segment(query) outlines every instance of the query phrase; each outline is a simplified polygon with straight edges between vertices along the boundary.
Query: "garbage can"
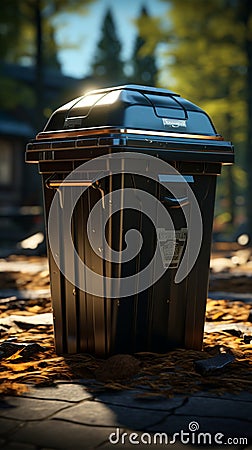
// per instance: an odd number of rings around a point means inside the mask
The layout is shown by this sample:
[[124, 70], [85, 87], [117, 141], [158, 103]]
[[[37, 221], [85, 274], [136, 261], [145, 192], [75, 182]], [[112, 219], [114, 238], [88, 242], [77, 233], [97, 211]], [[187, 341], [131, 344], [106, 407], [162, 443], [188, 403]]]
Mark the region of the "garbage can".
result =
[[[26, 163], [38, 163], [43, 182], [45, 218], [46, 222], [56, 352], [60, 354], [84, 352], [103, 357], [118, 353], [131, 353], [142, 351], [165, 352], [174, 347], [201, 349], [202, 345], [208, 280], [216, 181], [223, 164], [232, 164], [234, 160], [234, 146], [218, 135], [208, 115], [199, 107], [168, 90], [136, 85], [126, 85], [89, 92], [56, 110], [44, 128], [26, 148]], [[128, 251], [127, 240], [133, 230], [138, 233], [135, 248], [127, 258], [119, 258]], [[160, 207], [161, 215], [167, 213], [171, 219], [154, 222]], [[152, 263], [154, 257], [161, 261], [162, 273], [156, 276], [157, 263]], [[134, 205], [124, 199], [125, 194], [131, 192]], [[145, 284], [141, 283], [141, 275], [147, 266], [152, 268], [145, 273]], [[117, 255], [117, 259], [109, 258], [109, 250]], [[71, 214], [66, 213], [70, 203]], [[69, 244], [69, 231], [73, 245]], [[181, 276], [181, 264], [185, 271]], [[90, 219], [91, 211], [95, 215]]]

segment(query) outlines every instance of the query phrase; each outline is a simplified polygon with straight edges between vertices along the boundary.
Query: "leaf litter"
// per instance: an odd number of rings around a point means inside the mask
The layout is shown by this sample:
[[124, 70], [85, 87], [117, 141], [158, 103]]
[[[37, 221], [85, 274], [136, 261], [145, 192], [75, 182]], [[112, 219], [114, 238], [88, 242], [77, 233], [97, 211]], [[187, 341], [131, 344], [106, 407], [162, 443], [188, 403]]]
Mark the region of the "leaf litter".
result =
[[[32, 325], [32, 317], [51, 312], [50, 299], [40, 297], [36, 299], [16, 300], [11, 298], [9, 302], [0, 302], [0, 330], [1, 334], [0, 345], [0, 393], [20, 395], [28, 389], [30, 385], [45, 386], [53, 386], [56, 381], [77, 381], [86, 384], [92, 393], [110, 390], [115, 391], [127, 389], [137, 389], [141, 391], [140, 397], [150, 399], [156, 396], [171, 397], [177, 394], [186, 395], [199, 391], [208, 391], [221, 395], [226, 392], [237, 393], [244, 390], [252, 393], [252, 379], [251, 375], [252, 361], [252, 345], [250, 339], [244, 340], [242, 331], [232, 333], [232, 329], [242, 325], [247, 327], [247, 335], [251, 329], [251, 321], [249, 317], [251, 313], [251, 305], [240, 301], [229, 301], [224, 299], [207, 301], [206, 321], [207, 325], [226, 325], [216, 331], [205, 331], [202, 351], [180, 348], [172, 350], [164, 354], [145, 352], [140, 352], [133, 355], [117, 355], [106, 360], [100, 359], [87, 354], [57, 356], [54, 349], [53, 326], [49, 323], [41, 324], [36, 319]], [[196, 371], [197, 361], [213, 358], [223, 354], [230, 354], [230, 363], [221, 370], [203, 374]], [[33, 285], [45, 287], [49, 286], [49, 277], [44, 270], [39, 281], [39, 274], [17, 273], [12, 281], [14, 284], [18, 280], [23, 289], [27, 288], [32, 289]], [[9, 318], [14, 315], [30, 317], [31, 321], [28, 327], [22, 327], [21, 322], [14, 322], [14, 326], [1, 326], [1, 319]], [[13, 353], [9, 352], [5, 354], [2, 347], [6, 344], [13, 347]], [[6, 273], [8, 289], [12, 284]], [[1, 279], [3, 283], [4, 278], [2, 273]], [[227, 323], [231, 326], [226, 328]]]

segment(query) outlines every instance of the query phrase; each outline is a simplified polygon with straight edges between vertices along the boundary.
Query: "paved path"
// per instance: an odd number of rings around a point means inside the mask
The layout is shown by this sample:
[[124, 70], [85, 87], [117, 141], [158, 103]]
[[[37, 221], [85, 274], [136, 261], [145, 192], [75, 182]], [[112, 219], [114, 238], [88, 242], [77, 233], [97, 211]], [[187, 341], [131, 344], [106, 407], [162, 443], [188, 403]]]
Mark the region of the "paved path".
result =
[[[242, 393], [238, 395], [226, 394], [221, 397], [205, 393], [198, 393], [189, 397], [178, 396], [170, 399], [156, 398], [145, 400], [139, 398], [140, 391], [106, 392], [94, 395], [90, 390], [88, 383], [84, 381], [80, 383], [58, 382], [55, 386], [39, 388], [31, 387], [28, 392], [19, 397], [10, 396], [0, 397], [0, 450], [50, 450], [59, 449], [72, 450], [105, 449], [116, 448], [120, 449], [145, 448], [157, 449], [172, 448], [179, 449], [192, 448], [197, 449], [204, 441], [212, 443], [211, 448], [246, 449], [251, 449], [252, 435], [252, 394]], [[217, 444], [221, 439], [223, 444], [220, 448]], [[247, 442], [238, 440], [240, 438], [246, 438]], [[172, 438], [174, 432], [179, 434]], [[175, 439], [175, 445], [170, 442]], [[198, 432], [204, 433], [199, 437]]]
[[[90, 388], [92, 380], [77, 383], [65, 382], [57, 382], [54, 387], [32, 388], [21, 396], [0, 396], [0, 450], [78, 450], [99, 449], [104, 450], [113, 448], [124, 449], [162, 449], [166, 448], [177, 449], [199, 449], [204, 441], [211, 444], [211, 449], [219, 448], [252, 450], [251, 442], [252, 438], [252, 394], [242, 393], [238, 395], [226, 394], [220, 397], [205, 393], [199, 393], [186, 397], [179, 396], [169, 399], [164, 399], [157, 396], [143, 400], [139, 398], [145, 391], [136, 390], [94, 394]], [[30, 263], [20, 261], [8, 263], [1, 261], [0, 270], [30, 272]], [[2, 298], [15, 296], [15, 298], [31, 298], [33, 292], [5, 290], [1, 292]], [[44, 270], [47, 266], [33, 266], [33, 273]], [[48, 288], [42, 295], [50, 296]], [[246, 300], [251, 301], [250, 294], [246, 294]], [[216, 445], [222, 440], [223, 446]], [[38, 290], [33, 294], [38, 298]], [[239, 438], [248, 439], [242, 442]]]

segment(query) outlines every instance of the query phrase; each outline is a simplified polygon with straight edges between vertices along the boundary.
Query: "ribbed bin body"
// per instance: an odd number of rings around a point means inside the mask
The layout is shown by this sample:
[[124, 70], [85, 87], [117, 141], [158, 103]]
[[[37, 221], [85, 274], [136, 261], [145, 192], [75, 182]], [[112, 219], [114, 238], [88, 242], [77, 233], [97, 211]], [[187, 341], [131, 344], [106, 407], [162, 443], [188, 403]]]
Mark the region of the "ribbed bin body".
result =
[[[74, 169], [100, 155], [107, 155], [106, 170], [98, 183], [91, 184], [80, 197], [74, 209], [71, 230], [74, 246], [81, 260], [90, 268], [104, 277], [114, 277], [121, 278], [140, 273], [152, 259], [157, 245], [165, 258], [170, 246], [160, 243], [157, 230], [143, 210], [137, 191], [144, 191], [159, 200], [169, 213], [176, 233], [176, 243], [173, 259], [161, 278], [144, 290], [125, 297], [120, 295], [120, 282], [117, 286], [118, 292], [111, 297], [111, 284], [106, 280], [101, 297], [93, 295], [78, 287], [80, 278], [85, 283], [86, 274], [75, 255], [71, 251], [66, 241], [66, 226], [63, 215], [64, 207], [64, 197], [59, 196], [56, 203], [57, 218], [54, 224], [58, 241], [59, 256], [62, 266], [66, 262], [74, 267], [75, 280], [69, 281], [57, 266], [50, 244], [48, 246], [56, 353], [76, 353], [83, 352], [103, 357], [118, 353], [133, 353], [141, 351], [165, 352], [171, 348], [178, 347], [200, 349], [202, 345], [206, 300], [207, 296], [212, 227], [217, 176], [221, 171], [222, 163], [233, 163], [233, 149], [231, 144], [220, 139], [209, 120], [212, 133], [199, 132], [207, 116], [200, 110], [195, 111], [186, 101], [176, 110], [171, 107], [172, 95], [168, 92], [137, 86], [127, 86], [108, 91], [120, 96], [120, 91], [134, 99], [140, 91], [143, 96], [151, 94], [158, 105], [154, 113], [154, 119], [165, 113], [164, 106], [167, 99], [171, 118], [171, 129], [150, 130], [150, 118], [147, 129], [140, 123], [145, 117], [135, 118], [138, 123], [134, 129], [118, 128], [118, 123], [108, 122], [107, 111], [110, 107], [107, 102], [92, 112], [97, 119], [97, 128], [84, 107], [90, 109], [89, 101], [87, 106], [76, 107], [72, 117], [70, 113], [72, 106], [63, 108], [50, 119], [43, 133], [27, 147], [26, 156], [27, 162], [38, 162], [43, 181], [45, 217], [47, 227], [51, 207], [59, 185]], [[104, 225], [106, 240], [110, 248], [122, 253], [125, 248], [125, 234], [132, 229], [139, 230], [143, 239], [143, 246], [136, 256], [126, 263], [111, 262], [105, 259], [101, 248], [100, 253], [93, 251], [88, 238], [87, 222], [95, 204], [118, 189], [133, 191], [135, 209], [126, 208], [121, 197], [121, 208], [106, 221], [109, 205], [100, 210], [100, 214], [95, 223], [91, 223], [92, 233], [100, 233]], [[187, 198], [188, 185], [197, 200], [201, 212], [203, 236], [199, 254], [193, 267], [183, 281], [176, 283], [175, 277], [186, 247], [193, 212], [191, 202], [186, 202], [183, 210], [180, 203], [173, 199], [170, 191], [172, 180], [171, 175], [162, 173], [163, 184], [148, 175], [151, 170], [148, 156], [157, 157], [176, 169], [183, 179], [178, 179], [181, 198]], [[125, 152], [125, 165], [128, 153], [139, 153], [142, 175], [126, 173], [113, 174], [113, 160], [108, 155]], [[175, 128], [184, 127], [191, 113], [198, 113], [199, 131], [189, 134]], [[112, 103], [114, 121], [123, 120], [116, 112], [116, 106]], [[83, 182], [93, 176], [89, 173], [80, 172]], [[70, 184], [66, 189], [74, 193], [75, 187]], [[138, 115], [145, 106], [137, 104]], [[128, 109], [125, 121], [131, 119]], [[83, 128], [84, 121], [89, 120], [87, 127]]]

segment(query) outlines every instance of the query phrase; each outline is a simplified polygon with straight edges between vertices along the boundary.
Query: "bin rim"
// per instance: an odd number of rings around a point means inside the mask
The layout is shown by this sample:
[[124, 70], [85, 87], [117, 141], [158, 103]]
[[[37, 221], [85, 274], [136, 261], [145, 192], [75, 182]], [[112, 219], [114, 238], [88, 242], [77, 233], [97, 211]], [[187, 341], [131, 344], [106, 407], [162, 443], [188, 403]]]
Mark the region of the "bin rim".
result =
[[52, 139], [74, 137], [86, 136], [116, 133], [125, 134], [135, 134], [148, 136], [177, 137], [175, 138], [210, 140], [224, 141], [224, 138], [220, 134], [213, 135], [186, 133], [182, 133], [159, 131], [128, 128], [118, 128], [106, 126], [107, 127], [95, 127], [72, 129], [64, 130], [42, 131], [36, 135], [36, 140]]

